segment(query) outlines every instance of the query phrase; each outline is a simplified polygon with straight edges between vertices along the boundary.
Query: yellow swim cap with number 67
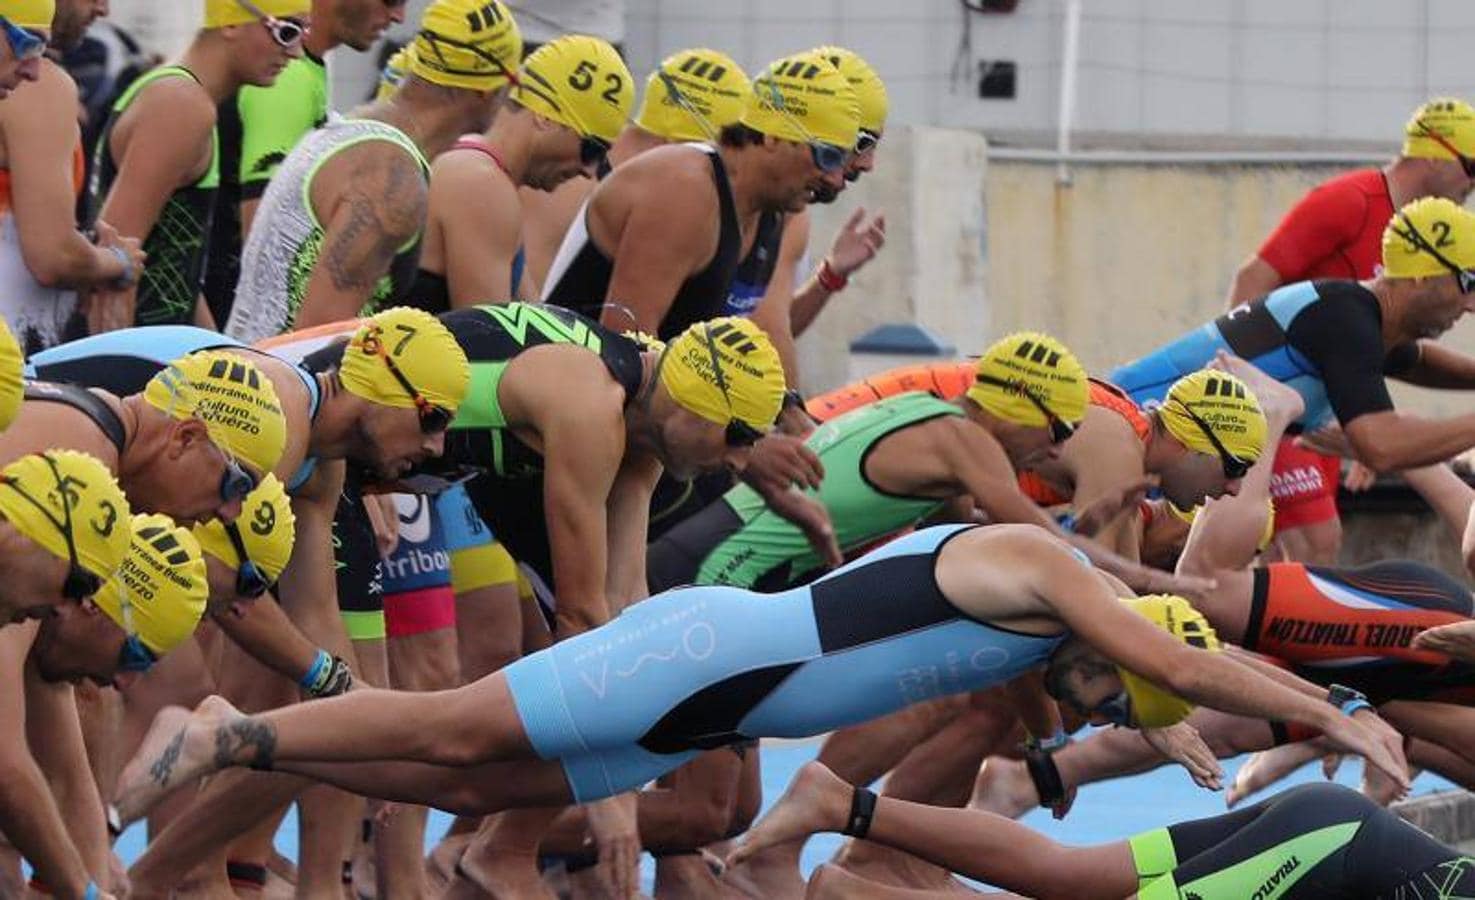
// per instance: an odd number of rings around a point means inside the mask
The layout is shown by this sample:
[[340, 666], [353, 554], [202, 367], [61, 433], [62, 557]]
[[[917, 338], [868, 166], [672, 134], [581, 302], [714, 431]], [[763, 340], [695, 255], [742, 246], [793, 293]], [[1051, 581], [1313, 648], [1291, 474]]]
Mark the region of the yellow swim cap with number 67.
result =
[[428, 312], [410, 307], [396, 307], [379, 312], [365, 321], [348, 341], [338, 373], [348, 392], [377, 404], [401, 408], [416, 408], [419, 404], [415, 397], [454, 414], [464, 400], [470, 381], [470, 364], [463, 349], [443, 322]]

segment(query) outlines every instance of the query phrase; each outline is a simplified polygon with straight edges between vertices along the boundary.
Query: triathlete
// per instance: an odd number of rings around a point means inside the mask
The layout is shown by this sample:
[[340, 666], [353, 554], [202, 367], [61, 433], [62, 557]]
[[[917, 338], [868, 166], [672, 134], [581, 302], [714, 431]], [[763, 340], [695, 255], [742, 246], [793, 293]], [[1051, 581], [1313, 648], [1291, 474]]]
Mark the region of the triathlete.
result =
[[[1183, 598], [1159, 595], [1121, 601], [1103, 578], [1056, 538], [1033, 526], [936, 526], [899, 539], [805, 587], [767, 596], [721, 586], [678, 589], [634, 605], [608, 624], [520, 660], [498, 673], [426, 703], [414, 694], [361, 690], [304, 707], [241, 718], [222, 701], [209, 701], [189, 717], [161, 717], [124, 776], [120, 807], [128, 816], [142, 812], [168, 790], [227, 765], [296, 771], [356, 792], [467, 810], [593, 800], [637, 787], [706, 749], [765, 736], [803, 737], [874, 717], [925, 699], [988, 687], [1040, 669], [1055, 695], [1100, 722], [1159, 727], [1181, 718], [1193, 702], [1235, 713], [1309, 725], [1363, 756], [1401, 786], [1408, 784], [1399, 741], [1365, 704], [1337, 708], [1323, 689], [1275, 678], [1219, 652], [1211, 629]], [[1036, 689], [1021, 712], [1032, 733], [1051, 734], [1059, 721], [1052, 701]], [[153, 768], [163, 754], [176, 763], [163, 779]]]
[[[977, 361], [967, 395], [951, 403], [921, 392], [904, 393], [861, 407], [818, 428], [807, 441], [824, 462], [827, 476], [815, 495], [831, 514], [842, 550], [855, 551], [940, 513], [952, 521], [969, 521], [977, 508], [992, 522], [1034, 523], [1063, 535], [1053, 519], [1019, 489], [1016, 471], [1067, 453], [1088, 410], [1089, 381], [1076, 358], [1050, 336], [1022, 332], [997, 341]], [[766, 591], [807, 581], [821, 565], [797, 528], [768, 510], [757, 493], [742, 485], [704, 511], [677, 526], [652, 545], [647, 559], [652, 590], [664, 590], [683, 584], [728, 584]], [[1203, 498], [1231, 491], [1263, 450], [1268, 423], [1252, 393], [1231, 374], [1204, 371], [1180, 380], [1158, 414], [1156, 454], [1179, 503], [1189, 507]], [[1144, 569], [1085, 539], [1076, 539], [1093, 560], [1141, 590], [1169, 587], [1168, 574]], [[1140, 480], [1145, 451], [1142, 437], [1121, 414], [1100, 409], [1131, 440], [1123, 466], [1137, 465], [1139, 472], [1126, 478], [1129, 489]], [[1114, 462], [1102, 456], [1092, 464], [1110, 470]], [[1131, 405], [1118, 396], [1118, 408]]]
[[0, 5], [0, 27], [3, 31], [4, 40], [0, 42], [0, 100], [6, 99], [25, 81], [36, 82], [40, 76], [40, 62], [46, 50], [54, 16], [54, 0], [4, 0]]
[[292, 60], [269, 87], [245, 86], [219, 106], [220, 180], [203, 292], [215, 323], [227, 322], [238, 279], [241, 248], [267, 183], [303, 135], [327, 123], [330, 113], [326, 53], [342, 45], [361, 53], [371, 49], [391, 24], [404, 22], [407, 0], [312, 0], [310, 28], [302, 39], [302, 57]]
[[[781, 800], [751, 831], [733, 858], [738, 860], [766, 846], [826, 831], [850, 835], [910, 853], [953, 871], [1032, 897], [1068, 897], [1077, 900], [1236, 900], [1250, 896], [1305, 900], [1346, 897], [1392, 900], [1421, 896], [1456, 897], [1475, 892], [1475, 861], [1345, 787], [1326, 784], [1302, 785], [1243, 810], [1155, 829], [1121, 841], [1086, 847], [1064, 847], [1030, 828], [986, 812], [930, 806], [882, 797], [862, 787], [852, 787], [816, 761], [804, 765]], [[898, 891], [827, 867], [817, 872], [808, 896], [819, 898], [941, 898], [958, 894]]]
[[1382, 273], [1369, 281], [1311, 281], [1285, 286], [1113, 371], [1107, 378], [1140, 402], [1161, 398], [1177, 378], [1208, 363], [1221, 349], [1235, 353], [1272, 377], [1298, 390], [1306, 403], [1301, 425], [1311, 429], [1337, 419], [1358, 459], [1380, 472], [1439, 463], [1475, 445], [1475, 414], [1438, 421], [1394, 410], [1385, 379], [1387, 375], [1417, 385], [1451, 388], [1475, 388], [1475, 361], [1434, 341], [1475, 305], [1475, 215], [1446, 199], [1424, 198], [1405, 205], [1382, 232]]
[[246, 84], [268, 85], [301, 51], [309, 0], [205, 0], [204, 24], [176, 63], [156, 68], [137, 78], [115, 103], [98, 143], [88, 195], [90, 218], [108, 223], [124, 235], [141, 236], [148, 258], [135, 294], [105, 293], [94, 299], [102, 308], [86, 310], [93, 333], [138, 324], [174, 324], [196, 322], [196, 304], [203, 284], [220, 163], [216, 130], [217, 106]]
[[521, 246], [522, 218], [518, 189], [522, 186], [550, 192], [569, 179], [596, 172], [628, 116], [633, 102], [632, 77], [612, 45], [586, 35], [567, 35], [541, 46], [522, 63], [507, 101], [484, 134], [464, 136], [431, 164], [428, 222], [414, 297], [415, 305], [437, 312], [479, 303], [537, 299], [537, 288], [525, 275]]
[[263, 194], [242, 254], [241, 276], [226, 333], [245, 341], [256, 341], [295, 328], [335, 322], [370, 312], [408, 295], [416, 273], [427, 208], [429, 161], [445, 150], [463, 133], [485, 131], [521, 54], [522, 41], [511, 12], [498, 0], [437, 0], [426, 8], [415, 42], [408, 75], [395, 93], [309, 134], [288, 155]]
[[[84, 187], [85, 160], [76, 113], [78, 98], [77, 86], [60, 65], [42, 57], [35, 85], [0, 106], [0, 314], [30, 353], [86, 333], [86, 324], [77, 309], [76, 289], [132, 290], [145, 260], [137, 239], [121, 237], [104, 222], [95, 223], [96, 242], [89, 241], [75, 226], [76, 201]], [[74, 47], [100, 8], [93, 0], [63, 0], [51, 38], [52, 45], [63, 52]]]
[[[1438, 196], [1462, 204], [1475, 182], [1475, 172], [1465, 161], [1475, 156], [1475, 110], [1460, 99], [1436, 98], [1420, 106], [1405, 125], [1402, 153], [1384, 167], [1343, 173], [1315, 187], [1290, 209], [1258, 250], [1238, 270], [1229, 288], [1228, 309], [1257, 299], [1286, 284], [1321, 278], [1372, 279], [1380, 262], [1380, 238], [1396, 209], [1419, 197]], [[1335, 564], [1342, 530], [1335, 506], [1341, 461], [1285, 440], [1278, 449], [1273, 494], [1278, 513], [1275, 525], [1281, 548], [1293, 559], [1319, 564]]]

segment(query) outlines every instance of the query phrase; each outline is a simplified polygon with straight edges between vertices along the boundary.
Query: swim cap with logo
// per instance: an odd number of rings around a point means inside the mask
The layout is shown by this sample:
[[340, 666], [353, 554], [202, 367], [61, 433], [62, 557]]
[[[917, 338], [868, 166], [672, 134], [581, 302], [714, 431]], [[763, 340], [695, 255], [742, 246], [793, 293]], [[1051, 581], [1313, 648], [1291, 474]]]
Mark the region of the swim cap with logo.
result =
[[[453, 413], [460, 407], [469, 387], [470, 365], [463, 349], [443, 323], [430, 313], [412, 307], [395, 307], [380, 312], [366, 320], [351, 337], [343, 355], [338, 375], [349, 392], [375, 403], [398, 408], [416, 407], [413, 397], [394, 375], [395, 369], [430, 403]], [[393, 360], [393, 370], [386, 361], [386, 356]]]
[[181, 357], [155, 375], [144, 388], [144, 399], [155, 408], [178, 420], [196, 418], [204, 424], [213, 442], [230, 456], [252, 466], [259, 476], [271, 471], [280, 460], [286, 444], [286, 422], [274, 385], [251, 361], [220, 351], [206, 350]]
[[[242, 512], [234, 523], [249, 560], [258, 566], [270, 582], [279, 579], [291, 556], [295, 539], [295, 515], [281, 482], [269, 474], [243, 501]], [[194, 526], [193, 534], [205, 552], [233, 569], [238, 569], [242, 561], [222, 521], [212, 520]]]
[[1451, 267], [1468, 270], [1475, 269], [1475, 215], [1456, 203], [1445, 198], [1425, 197], [1405, 205], [1386, 226], [1382, 238], [1383, 276], [1393, 278], [1435, 277], [1454, 274]]
[[[205, 0], [204, 22], [203, 27], [209, 29], [258, 22], [258, 16], [237, 0]], [[283, 18], [305, 16], [311, 12], [311, 0], [251, 0], [251, 4], [262, 14], [275, 18]]]
[[523, 53], [523, 42], [519, 28], [507, 6], [498, 0], [437, 0], [426, 9], [421, 21], [420, 30], [412, 44], [413, 53], [409, 61], [409, 71], [418, 78], [443, 86], [483, 92], [496, 90], [510, 84]]
[[1037, 332], [1021, 332], [1007, 336], [991, 345], [976, 362], [974, 383], [967, 389], [966, 396], [992, 415], [1015, 424], [1031, 427], [1048, 427], [1048, 418], [1036, 401], [1065, 423], [1076, 426], [1083, 420], [1088, 404], [1089, 384], [1086, 372], [1074, 354], [1053, 337]]
[[781, 360], [765, 332], [746, 318], [724, 317], [694, 324], [667, 344], [659, 369], [660, 382], [680, 406], [708, 421], [724, 425], [736, 419], [761, 432], [768, 430], [779, 416], [786, 387]]
[[380, 77], [375, 96], [376, 101], [385, 99], [394, 93], [398, 88], [406, 75], [410, 70], [414, 53], [413, 44], [401, 48], [386, 61], [380, 73]]
[[118, 569], [93, 598], [95, 604], [126, 632], [137, 636], [145, 646], [157, 656], [163, 656], [192, 635], [205, 610], [209, 592], [206, 569], [199, 544], [189, 530], [177, 524], [167, 516], [138, 514], [132, 517], [129, 551]]
[[848, 80], [855, 92], [859, 106], [859, 127], [877, 135], [884, 130], [889, 108], [888, 94], [884, 82], [871, 66], [858, 54], [846, 48], [830, 45], [813, 48], [815, 52], [831, 62]]
[[753, 82], [753, 90], [740, 121], [754, 130], [779, 139], [802, 143], [816, 140], [849, 150], [855, 146], [859, 126], [860, 108], [855, 91], [846, 77], [829, 61], [812, 50], [780, 59], [769, 65]]
[[19, 27], [32, 30], [47, 31], [51, 30], [55, 12], [55, 0], [0, 0], [0, 14], [13, 24]]
[[1475, 157], [1475, 108], [1458, 98], [1443, 97], [1433, 99], [1417, 108], [1406, 125], [1402, 154], [1406, 157], [1445, 160], [1454, 160], [1457, 153], [1466, 157]]
[[[1217, 651], [1221, 648], [1216, 633], [1205, 617], [1184, 598], [1170, 595], [1148, 595], [1140, 597], [1122, 599], [1123, 603], [1182, 642], [1206, 651]], [[1186, 718], [1195, 707], [1190, 702], [1167, 691], [1150, 681], [1118, 665], [1118, 671], [1132, 706], [1134, 726], [1140, 728], [1160, 728], [1175, 724]]]
[[25, 363], [24, 356], [13, 334], [2, 318], [0, 321], [0, 430], [7, 428], [13, 421], [21, 409], [24, 392], [23, 374]]
[[616, 50], [607, 41], [587, 35], [563, 35], [540, 47], [524, 61], [509, 96], [512, 101], [554, 122], [567, 126], [581, 137], [593, 137], [611, 144], [626, 124], [634, 99], [633, 77]]
[[92, 574], [105, 579], [115, 571], [128, 551], [130, 507], [112, 472], [93, 456], [75, 451], [55, 449], [23, 456], [0, 469], [0, 514], [24, 536], [63, 561], [70, 559], [65, 525], [70, 518], [72, 543], [79, 565]]
[[1247, 464], [1253, 464], [1264, 451], [1267, 434], [1267, 423], [1256, 396], [1242, 380], [1226, 372], [1204, 369], [1180, 378], [1169, 390], [1158, 411], [1164, 426], [1171, 435], [1190, 450], [1218, 458], [1220, 454], [1204, 427], [1209, 429], [1230, 455]]
[[645, 131], [669, 141], [716, 141], [723, 128], [737, 122], [742, 115], [751, 93], [751, 83], [745, 72], [726, 54], [707, 48], [692, 48], [669, 55], [648, 77], [635, 123]]

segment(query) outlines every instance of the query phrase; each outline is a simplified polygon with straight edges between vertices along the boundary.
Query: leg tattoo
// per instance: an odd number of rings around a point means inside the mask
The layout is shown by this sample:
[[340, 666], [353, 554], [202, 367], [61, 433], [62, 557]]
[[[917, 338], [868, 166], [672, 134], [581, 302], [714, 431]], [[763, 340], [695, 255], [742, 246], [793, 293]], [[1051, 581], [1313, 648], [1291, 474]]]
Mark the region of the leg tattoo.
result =
[[185, 733], [182, 728], [164, 749], [158, 758], [150, 768], [150, 773], [156, 784], [162, 787], [168, 785], [169, 779], [179, 759], [185, 737]]
[[[215, 764], [218, 769], [223, 769], [232, 765], [243, 764], [257, 770], [271, 770], [277, 741], [274, 727], [250, 718], [242, 718], [217, 727]], [[252, 751], [249, 756], [242, 756], [243, 751]]]

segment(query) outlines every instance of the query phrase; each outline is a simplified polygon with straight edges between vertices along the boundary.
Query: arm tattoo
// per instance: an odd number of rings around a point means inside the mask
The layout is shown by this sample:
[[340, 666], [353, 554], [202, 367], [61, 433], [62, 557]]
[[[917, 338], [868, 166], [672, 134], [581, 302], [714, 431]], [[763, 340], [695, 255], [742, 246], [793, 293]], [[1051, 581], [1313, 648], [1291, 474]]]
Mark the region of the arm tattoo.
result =
[[373, 185], [353, 186], [348, 189], [348, 215], [342, 226], [330, 236], [323, 259], [335, 288], [339, 290], [371, 290], [382, 275], [388, 271], [399, 248], [423, 228], [426, 211], [426, 186], [417, 164], [400, 154], [385, 167], [381, 188], [373, 191]]
[[[241, 718], [216, 728], [216, 748], [215, 763], [217, 768], [223, 769], [233, 765], [243, 764], [257, 770], [269, 770], [273, 767], [277, 736], [273, 726], [252, 718]], [[251, 750], [249, 756], [243, 754]]]
[[158, 786], [163, 787], [168, 785], [169, 779], [179, 759], [185, 737], [185, 729], [181, 729], [164, 749], [158, 758], [150, 768], [150, 774]]

